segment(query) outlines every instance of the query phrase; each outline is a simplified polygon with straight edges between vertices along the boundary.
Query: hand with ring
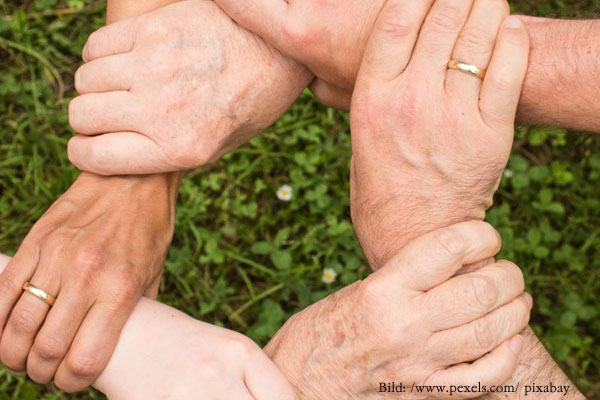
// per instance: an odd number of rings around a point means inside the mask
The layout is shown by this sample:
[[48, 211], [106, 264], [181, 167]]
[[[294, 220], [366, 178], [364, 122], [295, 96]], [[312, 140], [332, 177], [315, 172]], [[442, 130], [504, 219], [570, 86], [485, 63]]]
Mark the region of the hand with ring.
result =
[[66, 391], [81, 390], [93, 382], [105, 367], [117, 343], [121, 330], [141, 296], [156, 297], [160, 283], [165, 256], [172, 237], [174, 221], [174, 210], [178, 179], [157, 176], [104, 178], [84, 173], [45, 213], [26, 236], [15, 256], [0, 274], [0, 359], [5, 366], [16, 373], [26, 373], [35, 382], [46, 384], [53, 380], [58, 387]]
[[504, 1], [479, 1], [437, 0], [430, 8], [427, 2], [413, 2], [401, 9], [413, 16], [409, 27], [404, 25], [404, 15], [397, 12], [403, 0], [388, 0], [381, 13], [369, 41], [352, 101], [351, 118], [353, 156], [351, 176], [352, 217], [359, 238], [373, 268], [379, 267], [410, 240], [436, 228], [463, 221], [484, 218], [509, 157], [513, 140], [515, 115], [528, 63], [529, 39], [526, 30], [518, 17], [509, 15], [509, 4]]

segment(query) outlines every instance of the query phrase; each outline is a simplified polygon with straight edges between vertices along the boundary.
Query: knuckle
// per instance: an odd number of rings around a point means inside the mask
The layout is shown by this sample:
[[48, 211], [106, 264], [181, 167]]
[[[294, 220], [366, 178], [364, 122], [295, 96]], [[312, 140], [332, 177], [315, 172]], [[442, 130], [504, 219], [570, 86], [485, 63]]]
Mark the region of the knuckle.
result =
[[76, 253], [74, 260], [75, 266], [79, 269], [79, 273], [85, 276], [91, 276], [95, 275], [98, 271], [102, 270], [105, 264], [105, 257], [102, 252], [95, 249], [89, 249], [83, 248]]
[[241, 358], [245, 360], [249, 359], [254, 352], [256, 345], [253, 341], [246, 337], [242, 335], [238, 334], [232, 334], [228, 339], [228, 350], [230, 355], [237, 358]]
[[452, 5], [442, 5], [439, 10], [428, 17], [431, 24], [434, 29], [438, 31], [446, 33], [459, 31], [462, 27], [463, 23], [461, 16], [461, 11], [457, 7]]
[[6, 270], [0, 277], [0, 298], [12, 298], [15, 292], [19, 292], [20, 288], [12, 274], [9, 274]]
[[496, 336], [494, 331], [490, 325], [484, 318], [480, 318], [474, 322], [473, 327], [473, 333], [475, 344], [485, 351], [489, 349], [493, 348], [496, 340]]
[[465, 238], [454, 228], [450, 227], [451, 228], [444, 229], [439, 232], [436, 238], [436, 240], [441, 249], [451, 256], [455, 257], [459, 256], [465, 252], [468, 248], [468, 244]]
[[488, 311], [494, 306], [498, 298], [498, 294], [493, 279], [484, 275], [477, 275], [472, 278], [471, 283], [472, 301], [476, 309], [482, 311]]
[[502, 260], [498, 262], [497, 261], [497, 265], [501, 266], [508, 274], [515, 277], [507, 282], [512, 282], [518, 286], [518, 291], [521, 292], [525, 289], [525, 284], [523, 271], [515, 263], [506, 260]]
[[62, 358], [66, 353], [68, 349], [65, 341], [57, 337], [51, 336], [43, 336], [34, 343], [33, 351], [42, 359], [48, 361], [53, 360], [58, 360]]
[[468, 52], [469, 51], [481, 51], [481, 49], [487, 49], [493, 44], [494, 40], [492, 37], [487, 37], [479, 31], [465, 30], [460, 36], [458, 40], [457, 47], [463, 49]]
[[135, 300], [132, 299], [137, 299], [137, 297], [140, 292], [141, 285], [135, 277], [131, 277], [130, 279], [123, 281], [118, 285], [119, 289], [119, 293], [116, 297], [117, 303], [121, 305], [128, 304]]
[[296, 20], [286, 24], [283, 29], [283, 33], [288, 40], [296, 47], [300, 48], [304, 48], [309, 45], [313, 44], [320, 40], [320, 38], [317, 31], [311, 27], [311, 25], [300, 20]]
[[75, 354], [68, 356], [65, 361], [65, 366], [69, 374], [76, 377], [92, 378], [101, 373], [102, 369], [102, 363], [98, 357], [88, 355], [84, 353], [75, 353]]
[[14, 309], [12, 317], [9, 323], [17, 334], [27, 335], [31, 335], [37, 331], [37, 319], [35, 314], [31, 311], [25, 308], [19, 308], [15, 310]]
[[380, 279], [376, 279], [375, 275], [373, 275], [359, 283], [359, 296], [361, 300], [361, 304], [365, 304], [377, 307], [377, 304], [381, 301], [382, 293], [384, 293], [384, 289], [382, 286], [382, 282]]
[[394, 4], [385, 8], [380, 17], [378, 28], [386, 34], [396, 38], [402, 39], [411, 35], [413, 31], [413, 27], [406, 22], [406, 10], [404, 6], [400, 4]]
[[141, 279], [136, 275], [132, 273], [126, 273], [128, 274], [123, 274], [117, 279], [113, 280], [111, 296], [112, 302], [110, 307], [113, 314], [117, 314], [121, 313], [126, 309], [128, 310], [138, 299], [142, 292], [142, 287], [143, 287]]

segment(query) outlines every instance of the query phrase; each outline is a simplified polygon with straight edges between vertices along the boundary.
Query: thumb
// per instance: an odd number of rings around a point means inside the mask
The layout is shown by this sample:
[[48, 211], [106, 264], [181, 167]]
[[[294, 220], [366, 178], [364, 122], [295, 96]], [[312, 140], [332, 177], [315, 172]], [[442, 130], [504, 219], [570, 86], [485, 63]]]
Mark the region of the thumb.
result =
[[68, 155], [70, 162], [80, 170], [102, 175], [148, 174], [170, 172], [177, 170], [173, 165], [163, 162], [162, 152], [155, 142], [140, 134], [132, 132], [116, 132], [94, 136], [76, 135], [68, 141]]
[[481, 221], [470, 221], [439, 229], [422, 236], [407, 244], [382, 270], [398, 271], [406, 288], [418, 291], [428, 291], [449, 279], [465, 265], [471, 264], [495, 256], [501, 248], [501, 240], [500, 236], [491, 225]]

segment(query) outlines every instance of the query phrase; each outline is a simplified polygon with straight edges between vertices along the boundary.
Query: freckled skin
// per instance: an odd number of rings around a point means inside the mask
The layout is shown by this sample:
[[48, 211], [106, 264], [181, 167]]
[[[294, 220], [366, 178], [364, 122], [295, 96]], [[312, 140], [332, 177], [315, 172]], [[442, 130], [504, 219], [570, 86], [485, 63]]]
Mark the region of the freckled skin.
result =
[[[107, 118], [104, 112], [126, 114], [122, 128], [102, 128], [102, 122], [85, 113], [86, 86], [99, 75], [84, 72], [94, 67], [84, 65], [78, 74], [78, 90], [83, 94], [72, 102], [70, 120], [75, 129], [81, 132], [93, 130], [90, 125], [105, 133], [124, 131], [137, 133], [138, 165], [127, 168], [118, 165], [125, 162], [122, 155], [107, 153], [97, 159], [91, 150], [93, 141], [84, 146], [81, 137], [74, 137], [69, 145], [69, 158], [80, 169], [100, 174], [135, 174], [165, 172], [195, 168], [212, 162], [244, 143], [274, 122], [293, 102], [310, 82], [311, 75], [303, 66], [284, 56], [252, 33], [240, 27], [232, 20], [213, 1], [182, 1], [133, 20], [135, 41], [131, 52], [121, 56], [124, 60], [119, 73], [130, 77], [128, 104], [111, 104], [110, 110], [99, 109], [97, 115]], [[115, 146], [107, 150], [118, 154]]]

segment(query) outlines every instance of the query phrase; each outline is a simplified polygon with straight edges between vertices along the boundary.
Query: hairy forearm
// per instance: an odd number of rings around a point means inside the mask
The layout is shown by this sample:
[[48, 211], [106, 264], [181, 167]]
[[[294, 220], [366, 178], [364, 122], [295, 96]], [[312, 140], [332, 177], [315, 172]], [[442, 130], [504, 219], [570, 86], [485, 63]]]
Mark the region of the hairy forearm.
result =
[[600, 85], [600, 20], [564, 20], [530, 17], [522, 17], [527, 27], [531, 44], [530, 62], [520, 101], [518, 119], [521, 123], [556, 126], [593, 132], [600, 132], [600, 104], [597, 100]]

